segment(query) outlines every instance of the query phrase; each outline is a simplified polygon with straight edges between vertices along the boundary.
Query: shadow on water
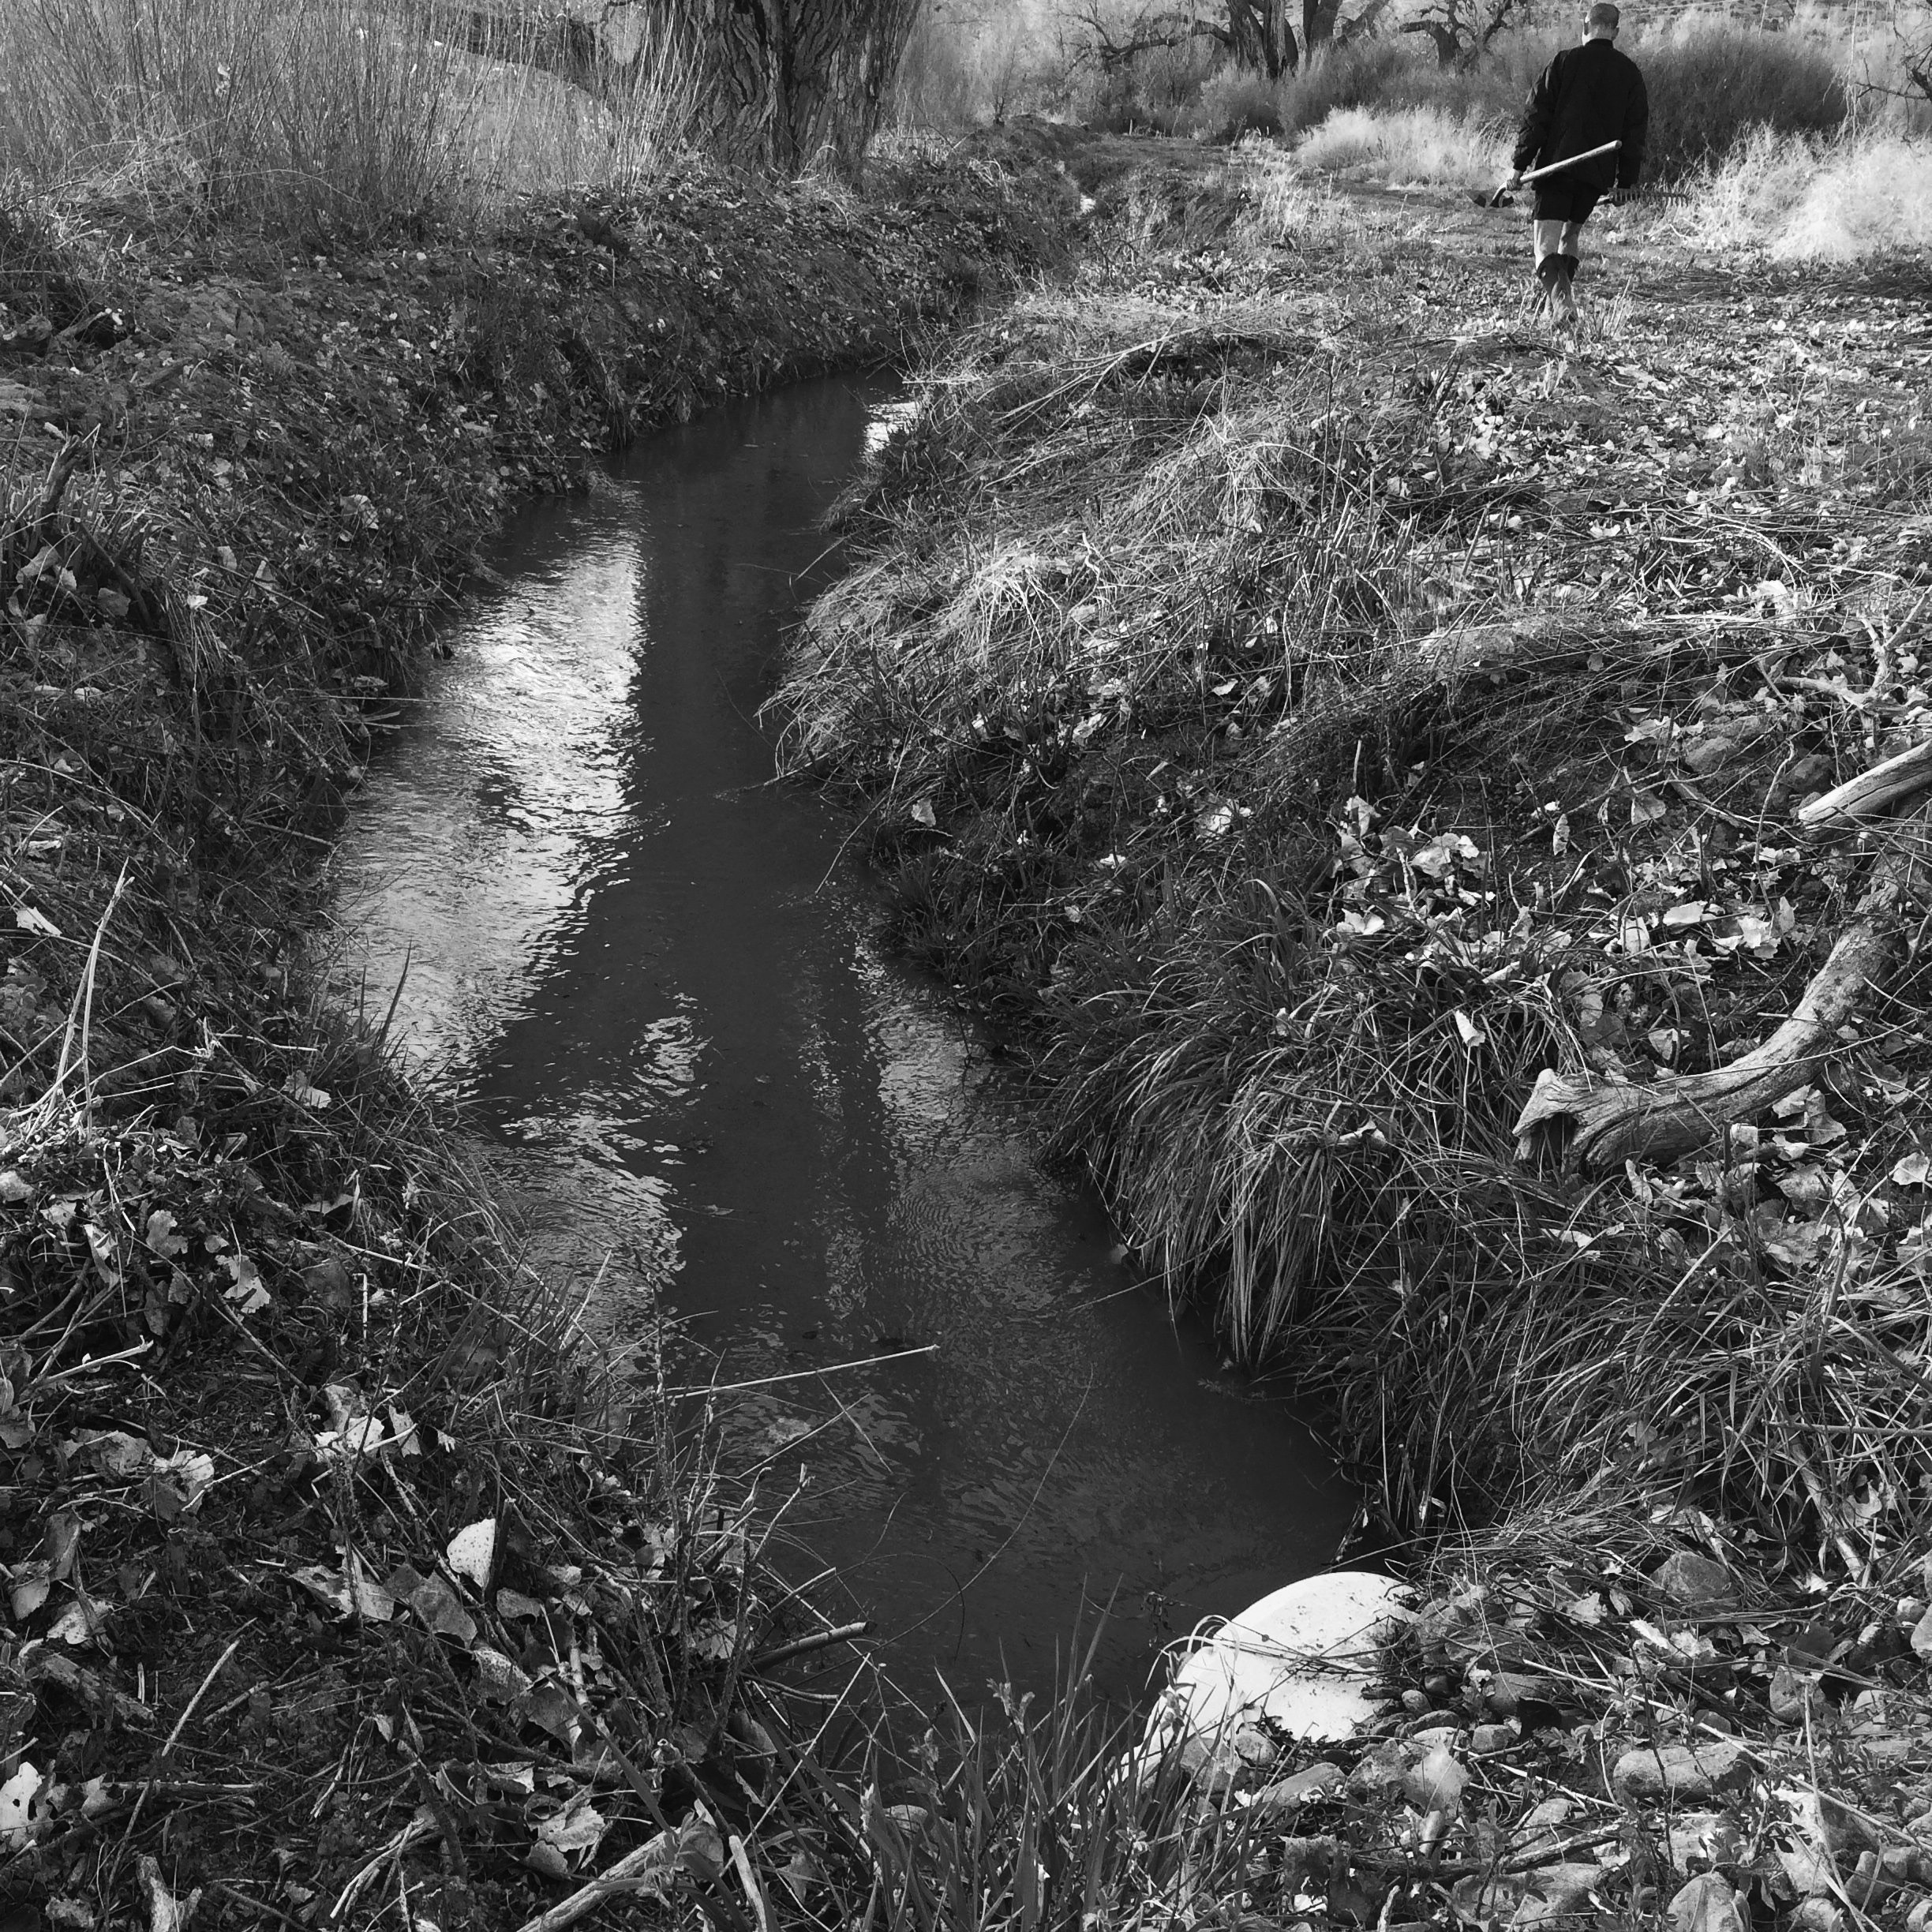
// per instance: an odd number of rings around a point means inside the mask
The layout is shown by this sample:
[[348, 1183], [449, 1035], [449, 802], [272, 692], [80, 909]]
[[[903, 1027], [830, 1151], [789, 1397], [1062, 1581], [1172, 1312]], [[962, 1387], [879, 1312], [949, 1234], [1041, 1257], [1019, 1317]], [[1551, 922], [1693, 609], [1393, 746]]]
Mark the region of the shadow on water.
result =
[[728, 1406], [732, 1459], [762, 1466], [768, 1501], [808, 1481], [784, 1522], [888, 1637], [894, 1674], [915, 1684], [934, 1665], [970, 1688], [1003, 1669], [1041, 1686], [1083, 1606], [1114, 1600], [1099, 1675], [1114, 1692], [1137, 1691], [1161, 1642], [1327, 1561], [1352, 1506], [1316, 1443], [1290, 1413], [1220, 1371], [1209, 1337], [1128, 1281], [1109, 1256], [1114, 1235], [1091, 1196], [1042, 1169], [1005, 1081], [932, 987], [876, 949], [877, 889], [844, 850], [850, 822], [809, 795], [773, 784], [770, 747], [754, 722], [786, 620], [826, 564], [815, 521], [858, 463], [884, 388], [831, 380], [730, 408], [648, 443], [588, 498], [539, 507], [516, 523], [494, 561], [510, 585], [474, 616], [413, 723], [370, 777], [345, 841], [338, 916], [378, 1005], [410, 959], [399, 1023], [416, 1053], [447, 1068], [547, 1267], [588, 1284], [604, 1267], [596, 1317], [616, 1333], [648, 1319], [659, 1295], [720, 1357], [720, 1381], [792, 1376]]

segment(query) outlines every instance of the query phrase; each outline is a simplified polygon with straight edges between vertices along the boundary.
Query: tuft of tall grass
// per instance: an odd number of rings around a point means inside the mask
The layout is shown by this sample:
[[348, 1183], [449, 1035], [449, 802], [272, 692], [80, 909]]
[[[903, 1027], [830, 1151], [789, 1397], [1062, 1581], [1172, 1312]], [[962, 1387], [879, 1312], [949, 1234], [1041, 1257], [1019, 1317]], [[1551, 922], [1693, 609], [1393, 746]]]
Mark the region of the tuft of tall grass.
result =
[[9, 57], [0, 75], [0, 168], [43, 193], [113, 197], [293, 232], [404, 229], [432, 219], [475, 218], [504, 192], [610, 184], [632, 178], [688, 136], [698, 107], [691, 75], [646, 34], [596, 98], [529, 61], [543, 24], [511, 17], [485, 56], [456, 44], [439, 0], [378, 6], [350, 0], [0, 0], [0, 28]]
[[[1215, 1803], [1190, 1774], [1181, 1750], [1140, 1757], [1141, 1720], [1099, 1703], [1088, 1680], [1098, 1632], [1076, 1633], [1048, 1698], [997, 1683], [990, 1703], [964, 1700], [946, 1685], [942, 1717], [914, 1750], [898, 1749], [900, 1788], [911, 1802], [886, 1803], [877, 1762], [858, 1819], [871, 1868], [871, 1896], [839, 1899], [840, 1923], [882, 1923], [893, 1932], [1081, 1932], [1096, 1926], [1163, 1923], [1237, 1898], [1256, 1907], [1285, 1905], [1297, 1872], [1277, 1869], [1265, 1856], [1266, 1831], [1238, 1809]], [[829, 1814], [838, 1799], [830, 1788], [807, 1810]]]
[[1458, 118], [1436, 107], [1392, 109], [1339, 108], [1301, 138], [1295, 150], [1297, 161], [1304, 167], [1342, 174], [1368, 174], [1392, 184], [1468, 183], [1506, 171], [1508, 147], [1493, 124]]

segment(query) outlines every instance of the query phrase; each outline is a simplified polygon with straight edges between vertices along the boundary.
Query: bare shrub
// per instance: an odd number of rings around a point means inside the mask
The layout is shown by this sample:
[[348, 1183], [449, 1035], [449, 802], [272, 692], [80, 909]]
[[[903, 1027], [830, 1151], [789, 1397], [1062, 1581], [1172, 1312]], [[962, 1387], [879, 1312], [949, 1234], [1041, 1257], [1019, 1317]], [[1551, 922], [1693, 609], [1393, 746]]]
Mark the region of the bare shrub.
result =
[[1344, 46], [1331, 46], [1320, 50], [1277, 88], [1277, 100], [1283, 133], [1294, 134], [1317, 125], [1336, 110], [1371, 107], [1386, 97], [1395, 77], [1414, 64], [1408, 51], [1384, 40], [1364, 39]]
[[1216, 142], [1232, 142], [1252, 133], [1279, 137], [1285, 131], [1278, 89], [1262, 76], [1230, 68], [1206, 80], [1189, 120], [1189, 131]]
[[1507, 163], [1507, 150], [1494, 125], [1462, 119], [1436, 107], [1413, 107], [1380, 112], [1362, 108], [1339, 109], [1301, 140], [1296, 158], [1304, 167], [1358, 174], [1397, 183], [1463, 182], [1497, 174]]
[[132, 197], [292, 231], [380, 230], [454, 215], [476, 215], [497, 194], [631, 178], [687, 138], [697, 111], [692, 77], [644, 31], [597, 94], [522, 57], [537, 23], [511, 21], [485, 55], [442, 36], [447, 13], [428, 0], [377, 7], [346, 0], [0, 0], [0, 28], [11, 58], [0, 73], [0, 166], [37, 189]]
[[1070, 82], [1069, 57], [1046, 20], [1023, 8], [995, 12], [934, 0], [919, 17], [900, 63], [891, 97], [890, 118], [898, 127], [955, 130], [989, 122], [998, 125], [1017, 111], [1063, 105]]
[[410, 19], [373, 13], [346, 0], [296, 0], [277, 8], [256, 0], [4, 0], [0, 21], [9, 57], [0, 87], [0, 163], [40, 184], [133, 172], [167, 192], [188, 189], [212, 208], [303, 225], [421, 212], [436, 199], [451, 167], [447, 140], [457, 56]]
[[1824, 134], [1839, 128], [1847, 115], [1848, 93], [1842, 73], [1828, 47], [1800, 36], [1725, 25], [1689, 23], [1666, 39], [1646, 41], [1637, 51], [1650, 91], [1651, 127], [1647, 172], [1672, 178], [1722, 159], [1749, 129], [1765, 126], [1785, 134]]

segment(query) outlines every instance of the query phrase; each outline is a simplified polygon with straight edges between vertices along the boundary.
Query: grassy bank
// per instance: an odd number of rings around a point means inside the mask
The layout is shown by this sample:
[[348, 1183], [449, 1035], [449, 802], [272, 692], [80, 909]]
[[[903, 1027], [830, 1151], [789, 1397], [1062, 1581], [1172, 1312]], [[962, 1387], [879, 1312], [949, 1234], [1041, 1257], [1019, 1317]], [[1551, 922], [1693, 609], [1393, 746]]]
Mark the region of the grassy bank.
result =
[[14, 189], [0, 205], [0, 835], [6, 841], [0, 1024], [1, 1551], [9, 1586], [0, 1643], [0, 1889], [19, 1926], [225, 1925], [518, 1924], [623, 1858], [649, 1898], [702, 1896], [721, 1926], [768, 1923], [770, 1870], [836, 1917], [871, 1880], [855, 1798], [790, 1776], [792, 1713], [769, 1683], [773, 1653], [818, 1627], [765, 1573], [759, 1524], [678, 1435], [652, 1342], [612, 1361], [575, 1330], [572, 1286], [522, 1275], [483, 1180], [391, 1060], [382, 1014], [329, 1010], [303, 982], [299, 937], [320, 859], [394, 696], [406, 693], [503, 508], [532, 492], [570, 487], [602, 453], [724, 395], [887, 356], [1051, 251], [1061, 204], [990, 167], [880, 166], [863, 193], [665, 167], [625, 196], [570, 194], [478, 220], [385, 219], [382, 241], [139, 193]]
[[[1571, 1910], [1645, 1923], [1747, 1909], [1815, 1926], [1900, 1917], [1923, 1894], [1926, 1822], [1925, 1553], [1932, 1536], [1925, 1281], [1922, 818], [1812, 828], [1803, 803], [1918, 740], [1932, 525], [1922, 256], [1830, 274], [1709, 256], [1661, 210], [1601, 220], [1583, 326], [1558, 338], [1530, 321], [1520, 230], [1454, 198], [1324, 193], [1266, 156], [1169, 192], [1114, 159], [1094, 178], [1124, 212], [1118, 248], [1069, 294], [1036, 296], [960, 346], [845, 510], [856, 567], [814, 610], [782, 695], [790, 761], [863, 805], [906, 945], [1002, 1020], [1153, 1279], [1210, 1305], [1237, 1354], [1282, 1365], [1326, 1399], [1432, 1601], [1396, 1663], [1407, 1695], [1380, 1737], [1269, 1810], [1240, 1910], [1521, 1923]], [[1872, 984], [1752, 1106], [1720, 1110], [1700, 1082], [1769, 1040], [1848, 935], [1869, 947]], [[1193, 1821], [1212, 1845], [1302, 1760], [1272, 1742]], [[1720, 1776], [1646, 1774], [1625, 1754], [1730, 1737]], [[1676, 1136], [1594, 1134], [1603, 1118], [1653, 1124], [1682, 1088]], [[1442, 1804], [1417, 1766], [1438, 1746], [1456, 1769]]]

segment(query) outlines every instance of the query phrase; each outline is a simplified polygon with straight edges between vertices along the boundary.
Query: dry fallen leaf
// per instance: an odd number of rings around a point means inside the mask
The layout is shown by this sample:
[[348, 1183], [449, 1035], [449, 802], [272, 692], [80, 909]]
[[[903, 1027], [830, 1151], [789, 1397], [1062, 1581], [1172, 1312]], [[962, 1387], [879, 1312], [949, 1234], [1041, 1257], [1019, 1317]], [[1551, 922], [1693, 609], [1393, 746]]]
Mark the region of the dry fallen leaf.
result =
[[497, 1527], [495, 1518], [481, 1519], [459, 1530], [446, 1547], [445, 1559], [452, 1572], [472, 1582], [479, 1590], [487, 1587], [494, 1559]]

